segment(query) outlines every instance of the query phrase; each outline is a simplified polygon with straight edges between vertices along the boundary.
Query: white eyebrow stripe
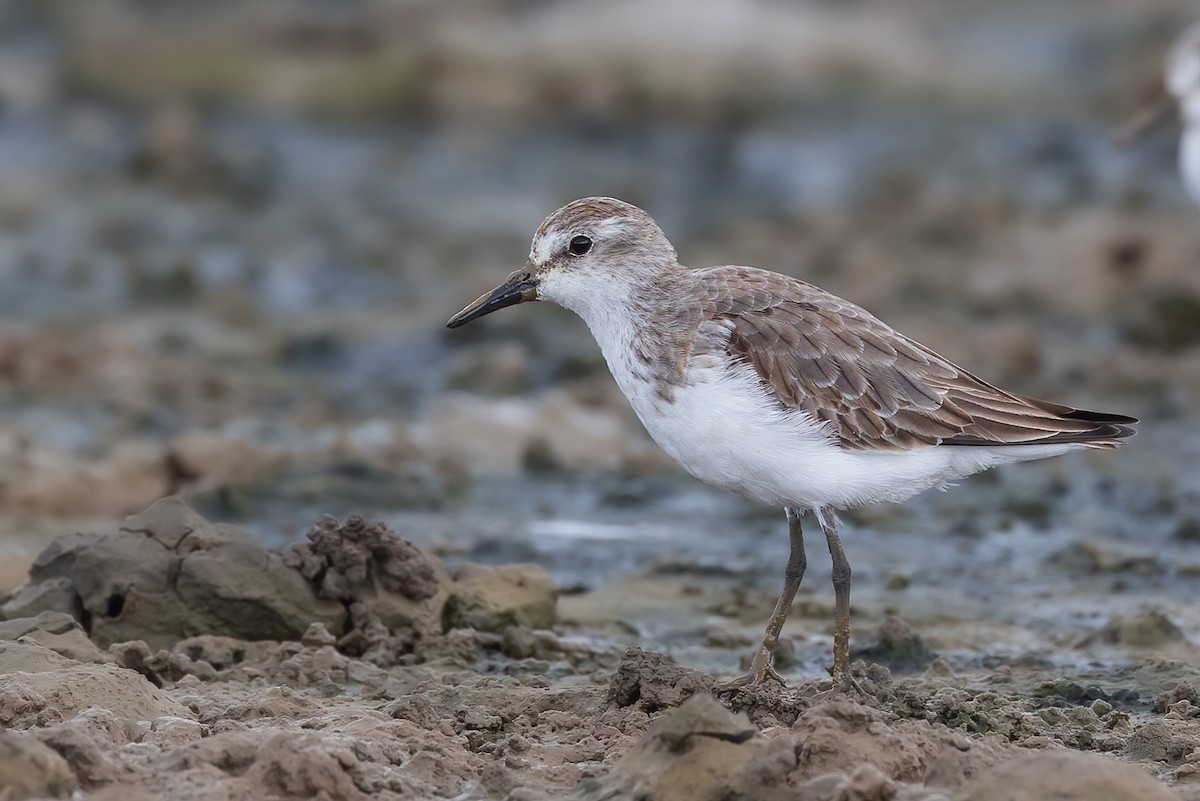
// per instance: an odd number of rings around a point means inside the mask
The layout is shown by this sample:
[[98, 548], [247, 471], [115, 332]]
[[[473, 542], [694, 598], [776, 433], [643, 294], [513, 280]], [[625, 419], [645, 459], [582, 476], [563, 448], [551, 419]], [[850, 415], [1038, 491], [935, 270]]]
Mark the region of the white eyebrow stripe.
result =
[[530, 259], [534, 264], [539, 265], [547, 263], [558, 250], [564, 246], [563, 240], [566, 234], [556, 233], [543, 235], [540, 239], [535, 239], [531, 246]]
[[579, 235], [585, 235], [597, 240], [618, 238], [628, 231], [629, 219], [619, 216], [612, 216], [589, 224], [584, 229], [569, 231], [548, 231], [541, 236], [535, 238], [531, 245], [529, 256], [532, 263], [539, 265], [549, 262], [556, 254], [566, 251], [569, 240]]

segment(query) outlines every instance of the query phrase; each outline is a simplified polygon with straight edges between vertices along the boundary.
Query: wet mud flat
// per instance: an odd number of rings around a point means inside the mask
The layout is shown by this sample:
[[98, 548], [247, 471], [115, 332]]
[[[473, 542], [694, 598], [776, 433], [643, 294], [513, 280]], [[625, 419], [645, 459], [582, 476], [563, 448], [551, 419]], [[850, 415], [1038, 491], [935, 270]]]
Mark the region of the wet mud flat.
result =
[[[930, 643], [953, 643], [946, 623], [915, 626], [885, 611], [856, 620], [856, 674], [862, 694], [831, 694], [820, 678], [828, 637], [793, 641], [779, 658], [792, 685], [713, 696], [719, 676], [688, 665], [688, 638], [701, 664], [716, 653], [727, 677], [750, 641], [770, 594], [714, 574], [663, 568], [564, 595], [545, 569], [533, 564], [446, 564], [379, 522], [323, 518], [299, 541], [273, 552], [235, 526], [210, 523], [177, 498], [166, 498], [106, 531], [84, 531], [59, 537], [35, 559], [27, 581], [0, 605], [0, 780], [11, 798], [165, 798], [696, 799], [912, 800], [1200, 798], [1200, 669], [1186, 661], [1192, 650], [1167, 616], [1148, 608], [1138, 620], [1113, 618], [1093, 634], [1121, 658], [1063, 660], [1037, 655], [972, 657]], [[675, 631], [674, 658], [645, 646], [631, 605], [606, 599], [639, 594], [643, 604], [674, 608], [694, 622], [690, 635]], [[797, 630], [823, 630], [828, 610], [812, 598], [797, 607]], [[1151, 645], [1162, 656], [1138, 656], [1138, 645]]]

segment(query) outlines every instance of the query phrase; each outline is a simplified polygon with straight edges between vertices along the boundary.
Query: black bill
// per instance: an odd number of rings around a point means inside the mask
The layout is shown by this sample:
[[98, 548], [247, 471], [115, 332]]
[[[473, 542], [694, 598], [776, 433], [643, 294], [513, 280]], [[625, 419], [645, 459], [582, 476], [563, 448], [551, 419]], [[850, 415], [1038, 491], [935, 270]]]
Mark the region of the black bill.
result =
[[452, 317], [447, 323], [447, 328], [457, 328], [480, 317], [509, 306], [537, 299], [536, 283], [528, 270], [513, 272], [500, 286], [478, 298]]

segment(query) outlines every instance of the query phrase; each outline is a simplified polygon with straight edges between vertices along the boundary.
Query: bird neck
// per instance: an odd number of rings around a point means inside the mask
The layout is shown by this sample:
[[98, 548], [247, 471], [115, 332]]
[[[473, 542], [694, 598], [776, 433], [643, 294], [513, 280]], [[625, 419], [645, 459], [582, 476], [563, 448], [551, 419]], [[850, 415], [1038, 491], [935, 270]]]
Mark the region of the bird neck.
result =
[[688, 271], [676, 265], [670, 269], [657, 272], [652, 278], [632, 282], [616, 282], [612, 289], [572, 309], [584, 320], [600, 348], [611, 371], [626, 391], [625, 380], [630, 378], [657, 382], [677, 371], [680, 316], [677, 312]]
[[661, 317], [664, 308], [668, 306], [678, 287], [680, 269], [648, 271], [617, 270], [601, 279], [593, 278], [589, 280], [592, 291], [576, 294], [563, 304], [580, 316], [600, 340], [600, 331], [606, 332], [646, 326]]

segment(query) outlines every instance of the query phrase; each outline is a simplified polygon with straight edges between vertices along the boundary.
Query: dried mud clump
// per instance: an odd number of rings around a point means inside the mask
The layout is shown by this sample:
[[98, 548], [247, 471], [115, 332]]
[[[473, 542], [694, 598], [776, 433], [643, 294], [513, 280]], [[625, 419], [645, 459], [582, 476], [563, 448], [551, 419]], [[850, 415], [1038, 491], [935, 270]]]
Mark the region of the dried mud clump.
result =
[[693, 695], [711, 693], [713, 682], [712, 676], [679, 666], [663, 654], [652, 652], [648, 653], [639, 648], [633, 647], [626, 650], [624, 657], [610, 684], [606, 704], [618, 708], [636, 706], [649, 714], [670, 707], [678, 706]]
[[442, 565], [382, 523], [369, 522], [355, 514], [343, 523], [327, 515], [308, 532], [307, 542], [293, 544], [283, 551], [283, 562], [306, 578], [319, 598], [344, 604], [350, 614], [349, 641], [337, 644], [352, 651], [371, 647], [383, 632], [410, 630], [430, 633], [437, 629], [436, 622], [445, 601], [450, 578]]
[[296, 569], [316, 586], [322, 597], [349, 602], [380, 596], [380, 589], [418, 602], [434, 597], [441, 588], [439, 575], [432, 562], [414, 545], [383, 524], [352, 515], [344, 524], [327, 515], [307, 533], [308, 543], [292, 546], [286, 551], [285, 562]]
[[352, 515], [344, 524], [327, 515], [307, 533], [307, 542], [293, 544], [284, 550], [283, 562], [308, 580], [318, 598], [343, 604], [349, 616], [349, 625], [337, 643], [339, 649], [351, 654], [364, 655], [377, 664], [389, 663], [400, 654], [413, 652], [419, 644], [440, 633], [439, 619], [449, 593], [450, 578], [441, 563], [425, 555], [414, 545], [383, 524]]

